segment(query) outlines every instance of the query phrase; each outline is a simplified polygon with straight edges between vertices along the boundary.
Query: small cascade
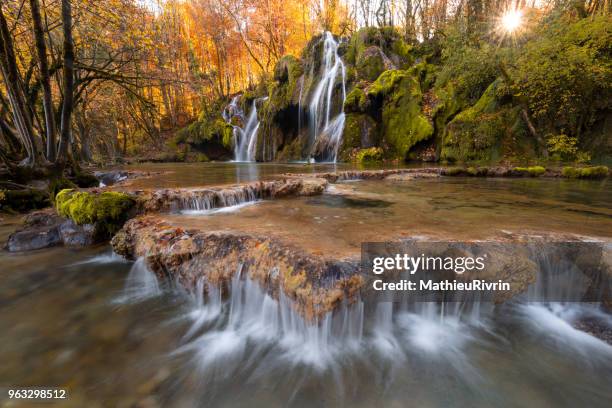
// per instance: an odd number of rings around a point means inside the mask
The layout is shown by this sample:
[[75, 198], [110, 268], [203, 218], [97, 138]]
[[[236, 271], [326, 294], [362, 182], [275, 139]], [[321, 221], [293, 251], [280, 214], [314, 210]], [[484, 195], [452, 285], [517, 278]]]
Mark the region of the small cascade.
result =
[[184, 214], [201, 214], [205, 215], [220, 212], [230, 212], [255, 203], [260, 200], [267, 197], [266, 191], [261, 189], [255, 184], [248, 184], [220, 190], [194, 190], [177, 197], [173, 204], [173, 211], [179, 211]]
[[251, 162], [255, 161], [255, 157], [257, 142], [257, 136], [260, 124], [258, 117], [257, 102], [265, 100], [268, 98], [260, 98], [253, 100], [251, 109], [243, 127], [232, 124], [232, 118], [237, 117], [244, 121], [245, 117], [244, 113], [240, 108], [238, 104], [241, 95], [236, 95], [222, 112], [222, 116], [225, 121], [233, 125], [234, 149], [234, 160], [237, 162]]
[[[319, 322], [307, 322], [293, 308], [290, 300], [281, 294], [279, 300], [275, 300], [254, 281], [243, 275], [242, 265], [231, 279], [228, 299], [221, 304], [219, 288], [198, 281], [192, 309], [186, 313], [194, 321], [185, 336], [189, 341], [177, 350], [174, 354], [193, 353], [196, 357], [195, 362], [202, 371], [224, 377], [230, 377], [233, 371], [243, 369], [245, 362], [252, 362], [262, 353], [271, 348], [276, 351], [267, 354], [268, 361], [259, 360], [269, 368], [279, 364], [304, 365], [321, 372], [337, 363], [337, 356], [357, 348], [362, 339], [364, 310], [362, 302], [344, 307], [336, 313], [327, 315]], [[206, 292], [201, 296], [200, 291]]]
[[[343, 105], [346, 98], [346, 71], [345, 66], [338, 54], [339, 43], [334, 40], [333, 35], [329, 32], [325, 32], [324, 37], [321, 78], [314, 91], [309, 106], [310, 124], [312, 136], [312, 156], [321, 157], [323, 161], [336, 161], [344, 127], [345, 117], [343, 110]], [[331, 117], [334, 112], [332, 105], [334, 91], [339, 76], [342, 86], [342, 101], [337, 116]]]
[[154, 297], [159, 296], [162, 292], [160, 285], [155, 275], [147, 266], [144, 258], [139, 258], [133, 265], [127, 277], [122, 295], [118, 298], [118, 303], [129, 303], [142, 301]]

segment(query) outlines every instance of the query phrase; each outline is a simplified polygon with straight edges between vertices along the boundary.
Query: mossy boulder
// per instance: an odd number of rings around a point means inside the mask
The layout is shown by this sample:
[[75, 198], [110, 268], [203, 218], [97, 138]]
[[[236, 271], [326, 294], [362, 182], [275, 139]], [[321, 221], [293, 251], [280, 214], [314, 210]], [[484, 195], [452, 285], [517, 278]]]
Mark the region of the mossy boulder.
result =
[[61, 190], [68, 189], [74, 189], [78, 186], [70, 180], [66, 178], [60, 177], [62, 178], [57, 178], [50, 181], [49, 186], [49, 194], [50, 202], [54, 202], [56, 196]]
[[581, 167], [568, 167], [570, 166], [562, 168], [562, 176], [568, 178], [596, 179], [608, 177], [609, 171], [608, 166], [603, 166]]
[[77, 191], [73, 189], [64, 189], [57, 194], [55, 201], [56, 209], [59, 215], [69, 218], [78, 225], [82, 225], [91, 224], [95, 226], [95, 234], [97, 239], [108, 239], [123, 226], [125, 222], [130, 216], [130, 212], [135, 204], [135, 200], [127, 194], [119, 192], [103, 192], [98, 194], [82, 191]]
[[359, 150], [356, 155], [355, 158], [358, 163], [368, 163], [379, 162], [383, 161], [384, 157], [382, 148], [378, 147], [370, 147], [372, 148], [363, 149]]
[[[387, 69], [396, 68], [405, 68], [413, 64], [412, 50], [412, 46], [406, 43], [398, 31], [391, 27], [375, 28], [377, 27], [366, 27], [361, 29], [352, 36], [343, 59], [350, 65], [356, 66], [359, 73], [363, 75], [362, 78], [366, 78], [368, 72], [373, 72], [373, 68], [383, 62]], [[371, 47], [376, 47], [375, 53]], [[372, 57], [374, 60], [367, 62]], [[381, 57], [380, 59], [375, 55], [377, 54]], [[371, 80], [376, 78], [374, 75]], [[360, 66], [366, 69], [360, 69]]]
[[390, 62], [388, 58], [378, 46], [370, 46], [363, 51], [359, 56], [356, 63], [356, 72], [359, 79], [374, 81], [383, 72], [387, 69], [392, 69]]
[[350, 91], [346, 97], [344, 104], [344, 112], [348, 113], [357, 112], [366, 112], [368, 105], [368, 100], [364, 90], [359, 87], [355, 87], [354, 89]]
[[491, 84], [476, 103], [476, 104], [458, 113], [446, 126], [443, 137], [440, 156], [441, 160], [453, 162], [486, 161], [495, 161], [500, 159], [504, 153], [502, 150], [504, 143], [510, 142], [513, 146], [506, 146], [508, 154], [514, 146], [518, 145], [517, 140], [526, 134], [523, 121], [520, 116], [520, 108], [509, 103], [504, 102], [497, 91], [502, 82], [498, 80]]
[[374, 119], [367, 114], [357, 113], [347, 113], [345, 119], [345, 125], [343, 135], [342, 144], [340, 148], [339, 157], [341, 161], [351, 161], [355, 156], [358, 149], [363, 148], [368, 148], [379, 144], [379, 134], [377, 125]]
[[374, 106], [380, 106], [382, 111], [381, 120], [381, 135], [385, 144], [389, 149], [388, 155], [406, 161], [409, 150], [419, 142], [429, 139], [435, 131], [432, 124], [422, 111], [421, 104], [423, 98], [418, 79], [407, 71], [399, 70], [386, 71], [368, 88], [367, 95], [373, 102]]

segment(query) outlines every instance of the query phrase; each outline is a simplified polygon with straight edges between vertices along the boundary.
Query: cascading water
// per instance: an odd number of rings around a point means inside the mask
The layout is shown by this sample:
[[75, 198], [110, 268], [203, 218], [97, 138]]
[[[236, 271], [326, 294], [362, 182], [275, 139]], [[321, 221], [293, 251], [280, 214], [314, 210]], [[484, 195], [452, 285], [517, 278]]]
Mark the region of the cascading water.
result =
[[[243, 128], [237, 125], [233, 125], [234, 146], [234, 160], [237, 162], [251, 162], [255, 161], [255, 157], [257, 141], [257, 137], [260, 124], [258, 117], [257, 106], [258, 101], [262, 101], [268, 98], [259, 98], [254, 100], [249, 114]], [[240, 108], [238, 104], [240, 95], [234, 97], [230, 103], [221, 114], [226, 122], [231, 124], [233, 118], [238, 117], [244, 120], [244, 113]]]
[[[344, 128], [345, 116], [343, 109], [343, 105], [346, 98], [346, 73], [345, 66], [338, 54], [339, 44], [330, 32], [325, 32], [324, 36], [321, 78], [314, 91], [309, 106], [310, 125], [312, 136], [312, 145], [311, 156], [321, 157], [323, 161], [337, 162], [338, 150], [342, 140], [342, 133]], [[342, 102], [338, 114], [333, 118], [333, 98], [338, 78], [340, 78], [342, 87]]]
[[126, 303], [139, 302], [162, 294], [162, 290], [156, 276], [147, 266], [144, 258], [139, 258], [133, 265], [127, 277], [122, 295], [117, 299], [117, 303]]

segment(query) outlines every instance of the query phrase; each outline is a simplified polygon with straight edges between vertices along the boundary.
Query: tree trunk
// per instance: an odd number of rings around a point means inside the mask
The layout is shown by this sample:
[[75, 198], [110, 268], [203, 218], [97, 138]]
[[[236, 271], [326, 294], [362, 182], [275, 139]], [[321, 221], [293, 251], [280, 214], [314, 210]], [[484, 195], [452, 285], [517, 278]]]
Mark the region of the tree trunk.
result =
[[58, 162], [65, 163], [67, 159], [68, 147], [71, 141], [71, 118], [73, 109], [74, 89], [74, 47], [72, 35], [72, 21], [70, 0], [62, 0], [61, 6], [62, 14], [62, 22], [64, 38], [63, 47], [63, 100], [61, 116], [61, 125], [59, 149], [57, 159]]
[[44, 95], [43, 101], [43, 105], [45, 117], [46, 135], [46, 143], [47, 141], [46, 152], [47, 160], [54, 162], [56, 157], [56, 149], [55, 126], [50, 79], [47, 57], [46, 47], [43, 28], [38, 0], [30, 0], [31, 11], [32, 15], [36, 43], [36, 47], [39, 61], [40, 72]]
[[42, 162], [32, 124], [32, 120], [25, 101], [25, 96], [23, 92], [22, 83], [17, 66], [12, 40], [8, 26], [1, 7], [0, 8], [0, 69], [6, 87], [15, 125], [17, 132], [26, 151], [27, 156], [23, 164], [35, 166]]

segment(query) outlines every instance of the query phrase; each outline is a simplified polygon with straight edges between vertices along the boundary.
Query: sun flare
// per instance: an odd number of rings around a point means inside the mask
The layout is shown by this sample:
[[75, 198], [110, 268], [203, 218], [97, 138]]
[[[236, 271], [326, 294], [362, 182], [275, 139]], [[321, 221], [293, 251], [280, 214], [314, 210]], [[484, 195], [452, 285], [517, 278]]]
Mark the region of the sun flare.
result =
[[518, 10], [509, 10], [502, 16], [501, 23], [503, 30], [509, 33], [513, 33], [521, 26], [522, 22], [522, 12]]

